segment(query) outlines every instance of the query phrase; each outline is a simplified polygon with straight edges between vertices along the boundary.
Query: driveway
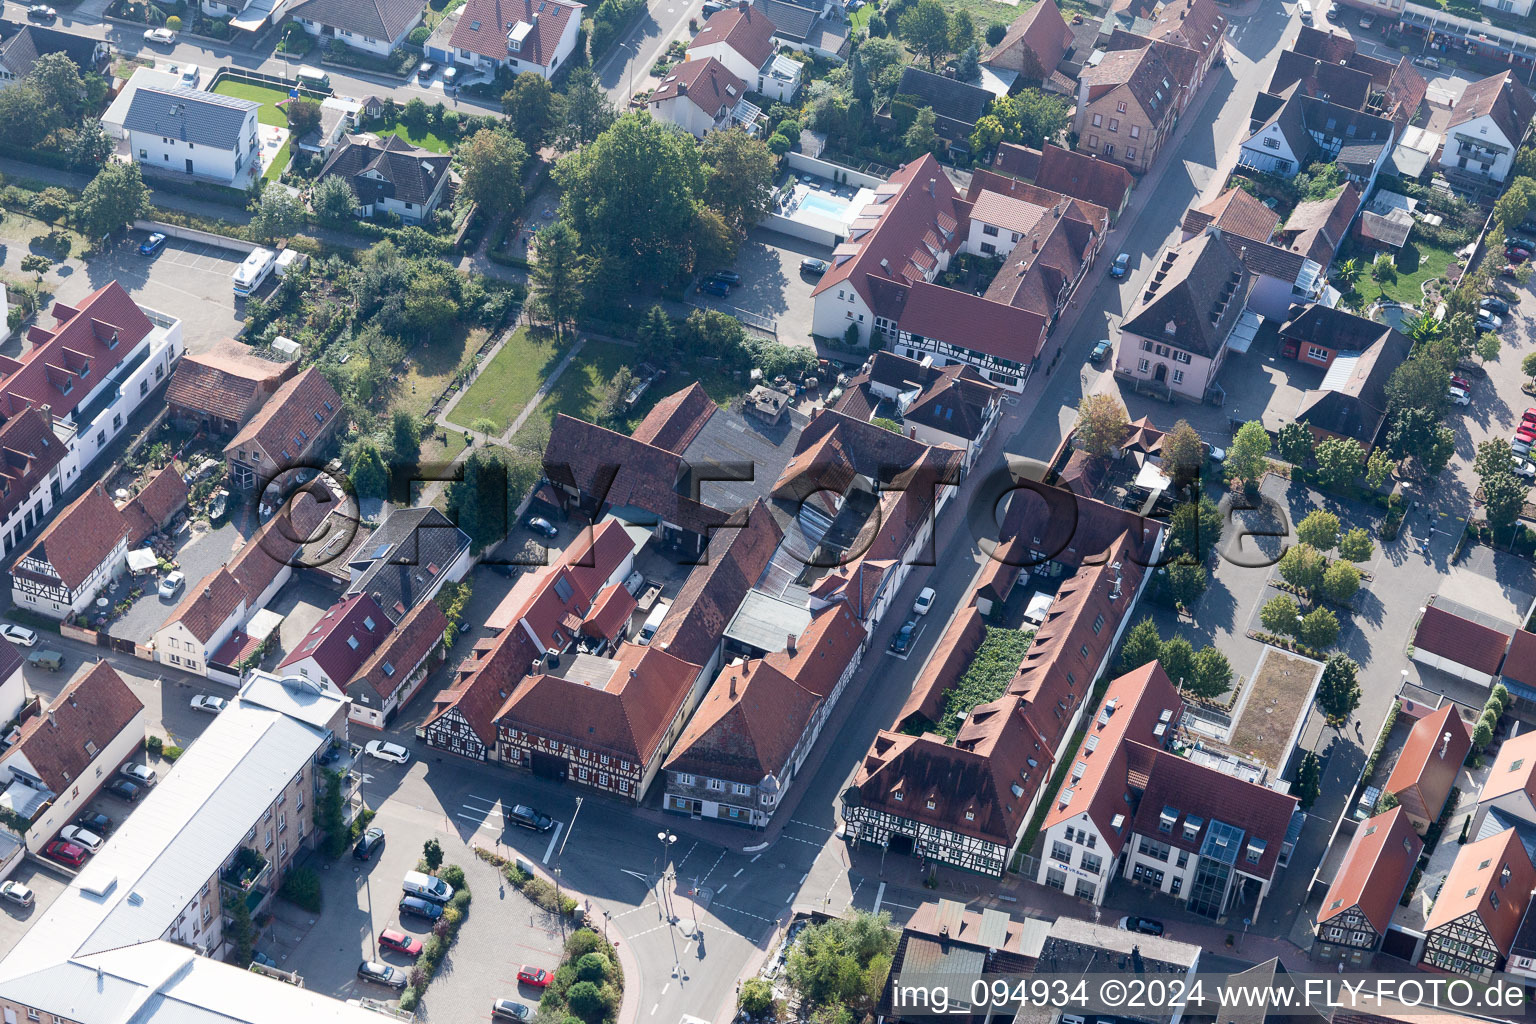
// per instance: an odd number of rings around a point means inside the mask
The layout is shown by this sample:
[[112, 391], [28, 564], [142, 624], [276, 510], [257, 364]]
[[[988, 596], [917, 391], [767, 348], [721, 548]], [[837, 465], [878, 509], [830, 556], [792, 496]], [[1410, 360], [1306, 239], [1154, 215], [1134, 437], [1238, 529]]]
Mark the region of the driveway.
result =
[[216, 530], [195, 532], [177, 553], [176, 560], [186, 579], [185, 586], [170, 598], [161, 597], [158, 592], [159, 576], [147, 576], [143, 584], [145, 591], [128, 612], [111, 624], [109, 634], [115, 638], [129, 638], [145, 642], [164, 623], [187, 593], [209, 574], [228, 562], [231, 549], [240, 535], [234, 524], [226, 523]]
[[67, 887], [64, 877], [44, 869], [40, 865], [24, 856], [8, 878], [27, 886], [34, 891], [34, 904], [30, 907], [21, 907], [9, 902], [0, 903], [0, 956], [8, 955], [36, 920], [40, 918]]

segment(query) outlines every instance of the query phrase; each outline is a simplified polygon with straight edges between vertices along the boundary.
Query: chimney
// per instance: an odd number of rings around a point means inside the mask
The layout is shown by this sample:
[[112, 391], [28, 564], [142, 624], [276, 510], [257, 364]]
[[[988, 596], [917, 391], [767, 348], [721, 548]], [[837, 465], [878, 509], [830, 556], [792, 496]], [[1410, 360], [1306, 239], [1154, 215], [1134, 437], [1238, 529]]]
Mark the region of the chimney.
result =
[[1038, 237], [1032, 239], [1031, 246], [1032, 248], [1032, 252], [1038, 252], [1040, 248], [1040, 242]]
[[1452, 737], [1452, 733], [1448, 731], [1442, 735], [1442, 745], [1438, 756], [1443, 759], [1447, 756], [1449, 743]]
[[677, 96], [687, 96], [688, 92], [687, 82], [679, 81], [677, 85]]
[[49, 708], [46, 715], [50, 727], [57, 728], [55, 712], [53, 708]]
[[734, 673], [730, 676], [729, 683], [729, 695], [732, 700], [737, 699], [737, 677]]
[[1185, 19], [1187, 12], [1187, 8], [1180, 10], [1179, 17], [1181, 21]]
[[931, 177], [928, 179], [928, 190], [931, 195], [936, 195], [936, 179]]
[[787, 634], [786, 650], [790, 655], [794, 655], [797, 651], [796, 646], [797, 642], [797, 638], [794, 633]]

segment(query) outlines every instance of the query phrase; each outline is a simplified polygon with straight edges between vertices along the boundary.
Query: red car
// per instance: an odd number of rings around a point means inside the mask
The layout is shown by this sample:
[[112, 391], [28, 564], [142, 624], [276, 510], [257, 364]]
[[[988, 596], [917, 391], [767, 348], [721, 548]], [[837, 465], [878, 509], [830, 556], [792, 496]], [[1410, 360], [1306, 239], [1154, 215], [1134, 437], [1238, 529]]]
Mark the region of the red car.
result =
[[1449, 379], [1452, 386], [1457, 387], [1465, 391], [1471, 392], [1471, 383], [1465, 378], [1455, 375], [1451, 375]]
[[1529, 407], [1524, 413], [1522, 417], [1523, 420], [1536, 421], [1536, 407]]
[[385, 930], [379, 934], [379, 946], [383, 949], [391, 950], [415, 958], [422, 952], [423, 946], [422, 942], [400, 931], [392, 930]]
[[1531, 443], [1536, 444], [1536, 423], [1529, 421], [1523, 421], [1517, 430], [1515, 435], [1517, 439]]
[[1513, 250], [1506, 250], [1506, 259], [1515, 264], [1519, 264], [1526, 261], [1530, 258], [1530, 254], [1523, 250], [1515, 249]]
[[52, 859], [69, 866], [78, 868], [84, 865], [88, 855], [86, 850], [81, 846], [62, 840], [54, 840], [45, 849], [45, 855]]
[[538, 987], [545, 987], [549, 985], [552, 979], [552, 974], [546, 969], [525, 965], [518, 971], [517, 978], [519, 982]]

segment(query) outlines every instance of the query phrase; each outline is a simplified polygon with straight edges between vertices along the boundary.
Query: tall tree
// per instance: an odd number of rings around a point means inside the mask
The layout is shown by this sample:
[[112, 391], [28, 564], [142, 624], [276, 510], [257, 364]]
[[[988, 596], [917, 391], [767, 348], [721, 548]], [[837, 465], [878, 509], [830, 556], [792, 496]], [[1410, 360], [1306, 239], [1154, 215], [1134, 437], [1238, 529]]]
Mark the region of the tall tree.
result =
[[[145, 215], [151, 208], [148, 188], [143, 181], [138, 164], [114, 161], [105, 164], [83, 191], [75, 212], [83, 232], [89, 237], [98, 238], [118, 229]], [[0, 90], [1, 97], [12, 89]]]
[[1270, 437], [1260, 421], [1250, 421], [1243, 424], [1236, 433], [1229, 448], [1226, 463], [1226, 474], [1229, 481], [1241, 481], [1245, 483], [1256, 483], [1267, 469]]
[[447, 512], [450, 519], [469, 536], [476, 550], [483, 549], [506, 538], [508, 525], [509, 495], [507, 466], [497, 455], [484, 449], [475, 449], [461, 464], [461, 477], [447, 486]]
[[713, 209], [734, 232], [743, 233], [763, 219], [770, 207], [776, 162], [763, 140], [749, 136], [737, 127], [728, 130], [708, 132], [702, 144], [702, 156], [706, 170], [706, 179], [702, 197], [706, 205]]
[[588, 252], [601, 260], [605, 270], [619, 280], [672, 282], [687, 268], [691, 253], [689, 230], [695, 225], [695, 208], [704, 186], [704, 170], [697, 143], [692, 138], [645, 115], [626, 114], [589, 145], [559, 162], [554, 175], [563, 192], [562, 211], [580, 236]]
[[1195, 653], [1189, 641], [1184, 636], [1175, 636], [1162, 644], [1158, 660], [1170, 680], [1178, 687], [1188, 686], [1195, 676]]
[[644, 320], [637, 329], [637, 338], [642, 356], [649, 361], [664, 364], [671, 361], [675, 350], [675, 339], [671, 319], [662, 306], [654, 304], [648, 312]]
[[62, 51], [40, 55], [27, 76], [27, 81], [37, 88], [47, 112], [49, 131], [77, 123], [85, 111], [86, 88], [78, 65]]
[[519, 139], [508, 132], [482, 128], [472, 136], [460, 155], [463, 193], [491, 214], [516, 210], [522, 203], [521, 174], [527, 159], [527, 150]]
[[0, 123], [7, 125], [7, 140], [10, 144], [23, 148], [32, 148], [45, 139], [53, 129], [52, 118], [39, 90], [34, 84], [24, 79], [0, 91]]
[[1327, 564], [1327, 560], [1317, 549], [1306, 543], [1300, 543], [1285, 550], [1278, 561], [1278, 568], [1282, 578], [1287, 582], [1304, 591], [1310, 592], [1320, 587]]
[[936, 69], [937, 60], [950, 54], [950, 21], [946, 10], [938, 0], [919, 0], [916, 4], [906, 9], [898, 20], [899, 31], [903, 40], [915, 54], [928, 60], [931, 70]]
[[590, 68], [582, 67], [571, 70], [565, 92], [556, 96], [555, 113], [554, 144], [563, 150], [575, 150], [590, 143], [613, 124], [617, 114], [607, 95], [597, 82]]
[[1223, 517], [1217, 504], [1202, 493], [1197, 500], [1181, 503], [1175, 507], [1169, 522], [1169, 534], [1174, 551], [1189, 555], [1199, 562], [1204, 563], [1220, 537], [1223, 523]]
[[1126, 634], [1121, 652], [1120, 671], [1129, 672], [1157, 659], [1161, 650], [1162, 642], [1155, 625], [1151, 617], [1145, 617]]
[[401, 467], [416, 465], [420, 455], [420, 424], [417, 418], [405, 409], [399, 409], [394, 412], [391, 422], [391, 434], [394, 462]]
[[537, 307], [555, 328], [557, 340], [562, 337], [566, 325], [574, 322], [581, 307], [588, 268], [586, 257], [581, 253], [579, 236], [567, 223], [558, 222], [539, 231], [535, 240], [535, 258], [531, 266], [530, 277]]
[[1276, 450], [1281, 459], [1295, 466], [1305, 468], [1313, 457], [1315, 450], [1315, 440], [1312, 432], [1305, 422], [1293, 421], [1284, 425], [1278, 432], [1276, 442]]
[[862, 103], [868, 104], [874, 99], [874, 91], [861, 54], [864, 47], [861, 45], [852, 52], [849, 61], [850, 83], [850, 92], [854, 99]]
[[1338, 639], [1340, 627], [1337, 617], [1331, 609], [1324, 607], [1316, 607], [1301, 618], [1296, 634], [1297, 640], [1301, 643], [1319, 650], [1331, 647]]
[[316, 216], [322, 224], [333, 227], [344, 224], [355, 218], [359, 203], [350, 181], [344, 176], [334, 174], [319, 180], [311, 195], [311, 204]]
[[1182, 558], [1167, 567], [1167, 584], [1169, 593], [1178, 605], [1187, 608], [1193, 605], [1203, 594], [1208, 585], [1208, 575], [1204, 566], [1190, 558]]
[[1264, 604], [1260, 610], [1260, 622], [1264, 629], [1271, 633], [1282, 635], [1294, 635], [1299, 625], [1300, 615], [1296, 601], [1289, 594], [1279, 594]]
[[1205, 461], [1205, 449], [1203, 441], [1187, 421], [1181, 418], [1174, 424], [1173, 428], [1164, 435], [1161, 447], [1163, 466], [1177, 485], [1187, 484], [1197, 478]]
[[1509, 527], [1517, 521], [1529, 490], [1528, 486], [1508, 471], [1490, 474], [1482, 480], [1483, 495], [1488, 523], [1495, 528]]
[[973, 19], [968, 12], [961, 10], [950, 17], [950, 53], [961, 53], [975, 44], [976, 34]]
[[1343, 487], [1352, 481], [1361, 471], [1365, 453], [1360, 443], [1352, 438], [1329, 437], [1317, 446], [1315, 456], [1318, 482], [1325, 487]]
[[289, 237], [298, 232], [304, 223], [305, 215], [303, 206], [287, 187], [276, 181], [268, 181], [263, 189], [257, 209], [250, 222], [250, 231], [258, 240], [265, 241]]
[[1343, 653], [1335, 653], [1328, 658], [1320, 681], [1315, 699], [1328, 724], [1337, 729], [1342, 727], [1360, 704], [1361, 690], [1357, 680], [1359, 665]]
[[1115, 396], [1100, 393], [1087, 395], [1079, 402], [1078, 417], [1074, 431], [1078, 446], [1090, 455], [1097, 457], [1103, 457], [1124, 440], [1129, 424], [1128, 418], [1124, 408]]
[[1299, 766], [1296, 781], [1296, 795], [1301, 809], [1306, 810], [1310, 809], [1321, 794], [1322, 764], [1316, 753], [1307, 750]]
[[502, 96], [503, 112], [509, 121], [513, 132], [524, 144], [529, 152], [538, 152], [555, 122], [556, 105], [553, 91], [548, 80], [535, 72], [526, 71], [517, 75], [511, 87]]
[[1007, 140], [1036, 148], [1047, 142], [1056, 141], [1066, 129], [1070, 119], [1070, 108], [1058, 98], [1029, 86], [1016, 94], [994, 101], [991, 113], [1003, 123]]
[[1340, 523], [1338, 516], [1323, 509], [1315, 509], [1310, 512], [1297, 524], [1296, 532], [1299, 541], [1321, 551], [1331, 550], [1338, 542]]
[[1207, 646], [1196, 653], [1193, 668], [1193, 675], [1185, 687], [1197, 696], [1209, 699], [1218, 698], [1231, 687], [1232, 670], [1229, 661], [1223, 653], [1213, 646]]
[[1368, 531], [1362, 527], [1355, 527], [1344, 534], [1339, 540], [1338, 547], [1340, 556], [1352, 562], [1358, 563], [1369, 561], [1374, 553], [1374, 544]]
[[1399, 414], [1410, 409], [1426, 409], [1438, 416], [1445, 406], [1448, 385], [1446, 375], [1449, 369], [1438, 360], [1430, 358], [1416, 350], [1415, 354], [1398, 366], [1392, 373], [1386, 386], [1388, 411]]
[[936, 131], [936, 115], [932, 107], [926, 106], [919, 109], [902, 138], [903, 144], [909, 157], [915, 158], [936, 152], [938, 147], [938, 139]]

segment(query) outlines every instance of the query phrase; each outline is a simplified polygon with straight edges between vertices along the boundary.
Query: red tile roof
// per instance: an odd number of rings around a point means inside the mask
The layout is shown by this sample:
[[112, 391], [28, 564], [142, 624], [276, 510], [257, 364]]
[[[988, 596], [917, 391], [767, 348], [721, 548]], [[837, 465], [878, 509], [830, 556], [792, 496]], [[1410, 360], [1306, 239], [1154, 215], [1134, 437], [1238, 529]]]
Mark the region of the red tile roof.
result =
[[992, 167], [997, 172], [1032, 182], [1038, 174], [1043, 153], [1041, 151], [1013, 143], [1004, 142], [999, 144], [993, 158]]
[[222, 645], [207, 657], [211, 664], [233, 667], [237, 666], [259, 648], [264, 641], [239, 630], [234, 630]]
[[469, 655], [457, 666], [453, 681], [434, 697], [434, 707], [423, 724], [427, 731], [452, 712], [458, 712], [482, 743], [490, 747], [496, 743], [495, 722], [498, 711], [528, 673], [534, 660], [542, 656], [544, 651], [523, 629], [508, 629], [495, 638], [484, 638], [476, 642]]
[[775, 26], [761, 10], [748, 4], [727, 7], [710, 16], [690, 45], [690, 50], [724, 42], [755, 68], [761, 68], [773, 53], [775, 48], [773, 37]]
[[0, 423], [0, 521], [5, 520], [31, 496], [32, 492], [64, 457], [68, 447], [54, 435], [50, 416], [40, 409], [29, 407]]
[[616, 520], [609, 520], [599, 524], [590, 531], [584, 531], [567, 549], [562, 558], [564, 565], [568, 567], [571, 577], [589, 602], [595, 597], [624, 561], [634, 551], [635, 545], [622, 523]]
[[1234, 187], [1225, 190], [1217, 198], [1206, 204], [1191, 208], [1186, 212], [1182, 229], [1189, 234], [1201, 233], [1212, 223], [1226, 232], [1261, 242], [1268, 242], [1280, 223], [1280, 216], [1245, 190]]
[[788, 762], [818, 707], [831, 693], [867, 634], [846, 605], [838, 602], [821, 610], [802, 634], [793, 655], [786, 651], [723, 668], [668, 757], [665, 768], [755, 785], [770, 772], [784, 778]]
[[320, 669], [336, 685], [343, 686], [380, 645], [391, 628], [391, 621], [368, 593], [358, 593], [345, 598], [329, 608], [315, 624], [303, 640], [279, 664], [279, 669], [287, 668], [312, 658]]
[[611, 584], [602, 590], [595, 599], [590, 610], [582, 621], [582, 632], [609, 640], [619, 639], [628, 625], [631, 616], [638, 606], [635, 598], [620, 582]]
[[1153, 24], [1144, 30], [1149, 38], [1171, 42], [1194, 49], [1204, 57], [1220, 46], [1228, 21], [1220, 12], [1212, 0], [1117, 0], [1111, 7], [1116, 11], [1128, 10], [1139, 17], [1151, 20]]
[[293, 464], [317, 437], [329, 429], [341, 412], [342, 401], [316, 366], [311, 366], [289, 381], [285, 382], [224, 448], [226, 456], [239, 449], [259, 445], [269, 458], [278, 462], [274, 472]]
[[355, 521], [342, 517], [326, 526], [330, 512], [337, 507], [334, 498], [320, 483], [316, 482], [293, 495], [276, 514], [258, 529], [238, 552], [228, 562], [229, 571], [239, 582], [253, 603], [275, 581], [279, 573], [295, 564], [295, 557], [307, 541], [316, 541], [326, 536], [332, 528], [340, 535], [357, 528]]
[[1528, 731], [1504, 741], [1501, 746], [1496, 760], [1485, 781], [1479, 797], [1481, 803], [1514, 793], [1524, 791], [1536, 805], [1536, 731]]
[[96, 484], [56, 516], [12, 568], [13, 574], [47, 582], [47, 577], [19, 567], [25, 559], [35, 559], [51, 566], [58, 579], [72, 591], [79, 590], [85, 582], [111, 555], [113, 551], [131, 532], [129, 524], [115, 506], [101, 484]]
[[153, 329], [151, 321], [115, 279], [91, 294], [76, 308], [57, 301], [51, 310], [56, 322], [51, 330], [36, 325], [28, 330], [27, 339], [32, 345], [22, 361], [0, 356], [0, 413], [11, 417], [28, 405], [49, 406], [53, 417], [62, 419], [74, 412], [100, 381], [106, 378]]
[[1321, 925], [1357, 906], [1379, 935], [1385, 934], [1403, 891], [1412, 874], [1423, 845], [1403, 808], [1395, 807], [1387, 812], [1371, 817], [1359, 825], [1318, 914], [1317, 923]]
[[1461, 617], [1432, 603], [1426, 607], [1412, 642], [1415, 648], [1446, 658], [1469, 669], [1493, 675], [1498, 674], [1510, 637], [1509, 633]]
[[494, 717], [498, 726], [555, 739], [647, 764], [657, 753], [668, 727], [679, 712], [700, 668], [677, 657], [653, 643], [648, 646], [624, 644], [616, 654], [613, 676], [603, 685], [594, 685], [547, 674], [530, 675], [519, 684]]
[[1503, 675], [1506, 680], [1536, 688], [1536, 634], [1523, 629], [1517, 629], [1512, 638], [1503, 668]]
[[1038, 170], [1032, 179], [1036, 185], [1097, 205], [1111, 212], [1121, 210], [1135, 181], [1134, 176], [1121, 165], [1089, 155], [1047, 144], [1042, 147]]
[[634, 439], [681, 455], [718, 408], [699, 383], [695, 381], [687, 387], [661, 400], [634, 429], [631, 435]]
[[1059, 64], [1073, 44], [1074, 36], [1053, 0], [1041, 0], [1015, 19], [1000, 42], [985, 52], [982, 61], [1019, 71], [1029, 78], [1043, 78]]
[[[1500, 834], [1462, 846], [1423, 925], [1427, 933], [1455, 924], [1468, 915], [1476, 914], [1501, 954], [1507, 954], [1518, 931], [1536, 883], [1536, 872], [1517, 831], [1511, 828]], [[1499, 894], [1498, 908], [1493, 907], [1490, 894]]]
[[144, 539], [168, 525], [174, 516], [187, 506], [190, 489], [174, 462], [156, 473], [142, 490], [121, 507], [120, 511], [131, 528], [129, 543], [131, 547], [139, 545]]
[[1471, 734], [1452, 701], [1440, 709], [1422, 718], [1414, 724], [1385, 785], [1385, 792], [1397, 794], [1415, 786], [1430, 820], [1437, 818], [1454, 784], [1471, 745]]
[[584, 6], [564, 0], [496, 0], [467, 0], [450, 39], [450, 46], [499, 61], [508, 60], [508, 34], [519, 22], [534, 26], [516, 54], [517, 59], [548, 68], [557, 57], [556, 50], [569, 19], [580, 16]]
[[1518, 145], [1528, 131], [1532, 120], [1536, 115], [1536, 101], [1526, 86], [1507, 70], [1468, 85], [1457, 102], [1446, 128], [1447, 132], [1478, 117], [1489, 116], [1511, 145]]
[[[1161, 747], [1170, 740], [1182, 717], [1183, 701], [1159, 664], [1155, 661], [1111, 681], [1099, 706], [1091, 710], [1083, 742], [1073, 754], [1073, 770], [1050, 805], [1043, 827], [1049, 828], [1087, 813], [1114, 856], [1118, 854], [1131, 833], [1127, 826], [1132, 802], [1126, 799], [1133, 789], [1129, 780], [1127, 741]], [[1115, 827], [1116, 816], [1120, 818], [1120, 829]]]
[[1325, 267], [1331, 263], [1361, 205], [1361, 194], [1354, 182], [1347, 182], [1339, 194], [1330, 200], [1304, 202], [1297, 205], [1281, 229], [1282, 243]]
[[449, 623], [447, 618], [435, 600], [419, 602], [388, 634], [384, 640], [343, 686], [347, 693], [355, 698], [360, 687], [369, 690], [380, 705], [407, 679], [410, 674], [443, 638]]
[[648, 102], [653, 106], [668, 99], [684, 96], [711, 118], [717, 118], [733, 109], [745, 94], [746, 84], [714, 57], [699, 60], [688, 60], [672, 68], [659, 87], [654, 90]]
[[201, 643], [206, 645], [224, 622], [240, 608], [241, 602], [247, 600], [247, 593], [227, 567], [220, 567], [207, 575], [188, 591], [172, 615], [161, 628], [179, 622]]
[[[23, 723], [18, 740], [0, 758], [0, 766], [11, 756], [24, 756], [34, 772], [55, 794], [65, 794], [74, 782], [82, 780], [92, 763], [145, 708], [110, 664], [100, 660], [89, 667], [83, 666], [46, 710]], [[97, 784], [94, 779], [87, 779], [89, 789]]]
[[166, 404], [243, 424], [259, 405], [263, 397], [272, 393], [293, 369], [293, 364], [281, 364], [257, 357], [249, 347], [236, 341], [226, 339], [219, 342], [208, 352], [183, 356], [171, 377], [166, 396]]
[[[1245, 850], [1240, 852], [1236, 867], [1245, 873], [1264, 878], [1272, 878], [1297, 801], [1295, 797], [1238, 778], [1159, 749], [1149, 760], [1148, 782], [1136, 812], [1133, 827], [1138, 834], [1153, 836], [1176, 848], [1197, 854], [1213, 820], [1219, 820], [1243, 830], [1245, 847], [1257, 840], [1264, 844], [1257, 864], [1248, 863]], [[1171, 833], [1161, 833], [1158, 821], [1165, 807], [1177, 812]], [[1203, 819], [1193, 840], [1184, 838], [1183, 823], [1194, 816]]]

